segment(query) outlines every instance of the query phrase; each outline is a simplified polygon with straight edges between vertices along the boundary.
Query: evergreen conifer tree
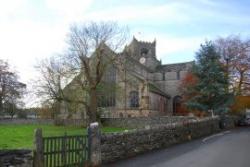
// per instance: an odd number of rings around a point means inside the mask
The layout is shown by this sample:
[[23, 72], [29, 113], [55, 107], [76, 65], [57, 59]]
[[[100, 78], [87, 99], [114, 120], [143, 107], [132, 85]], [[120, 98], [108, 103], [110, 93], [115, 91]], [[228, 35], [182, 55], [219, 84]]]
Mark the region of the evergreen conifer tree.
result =
[[187, 93], [191, 93], [195, 95], [187, 101], [187, 107], [191, 109], [195, 109], [201, 111], [207, 111], [212, 110], [215, 114], [220, 114], [223, 112], [228, 110], [228, 107], [232, 101], [232, 95], [229, 94], [227, 90], [229, 83], [224, 70], [223, 66], [220, 61], [220, 56], [216, 49], [211, 41], [204, 44], [202, 44], [200, 50], [196, 54], [196, 61], [194, 65], [192, 73], [198, 79], [198, 83], [189, 88]]

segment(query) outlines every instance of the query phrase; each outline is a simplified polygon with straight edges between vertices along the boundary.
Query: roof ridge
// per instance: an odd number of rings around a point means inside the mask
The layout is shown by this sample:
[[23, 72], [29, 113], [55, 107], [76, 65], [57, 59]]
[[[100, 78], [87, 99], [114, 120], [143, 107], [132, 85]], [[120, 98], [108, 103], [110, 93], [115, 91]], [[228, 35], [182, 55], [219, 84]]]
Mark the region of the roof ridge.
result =
[[163, 64], [162, 66], [175, 65], [182, 64], [193, 63], [195, 61], [188, 61], [186, 62], [181, 62], [177, 63]]

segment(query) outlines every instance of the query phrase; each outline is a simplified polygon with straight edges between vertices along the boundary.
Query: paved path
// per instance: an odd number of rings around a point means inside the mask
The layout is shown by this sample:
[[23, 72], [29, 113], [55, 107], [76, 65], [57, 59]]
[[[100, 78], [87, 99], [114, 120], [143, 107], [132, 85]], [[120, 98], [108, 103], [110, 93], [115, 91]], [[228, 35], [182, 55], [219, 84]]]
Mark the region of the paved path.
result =
[[103, 165], [106, 167], [250, 167], [250, 126], [245, 128], [240, 128], [213, 135], [208, 137], [182, 144], [158, 151], [153, 152], [144, 154], [127, 160], [123, 160], [115, 163]]

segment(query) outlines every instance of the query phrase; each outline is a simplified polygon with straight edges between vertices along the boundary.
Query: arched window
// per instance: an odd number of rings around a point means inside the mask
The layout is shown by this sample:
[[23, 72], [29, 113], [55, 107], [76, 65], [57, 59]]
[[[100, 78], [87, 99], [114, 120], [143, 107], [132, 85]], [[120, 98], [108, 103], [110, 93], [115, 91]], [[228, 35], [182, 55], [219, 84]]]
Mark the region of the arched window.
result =
[[139, 95], [138, 91], [131, 91], [129, 96], [130, 98], [130, 107], [139, 107]]

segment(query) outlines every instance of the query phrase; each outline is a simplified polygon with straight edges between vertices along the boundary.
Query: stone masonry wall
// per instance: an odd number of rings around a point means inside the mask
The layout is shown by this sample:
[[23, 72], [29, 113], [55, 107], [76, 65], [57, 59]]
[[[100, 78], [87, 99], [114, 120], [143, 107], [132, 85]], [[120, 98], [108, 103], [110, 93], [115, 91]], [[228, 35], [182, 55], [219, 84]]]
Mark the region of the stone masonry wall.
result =
[[67, 126], [83, 127], [87, 127], [87, 120], [79, 119], [46, 119], [18, 119], [14, 118], [12, 119], [0, 119], [0, 125], [20, 125], [37, 124], [50, 125]]
[[3, 167], [32, 167], [33, 160], [32, 159], [32, 151], [30, 150], [0, 150], [0, 166]]
[[113, 119], [114, 118], [120, 118], [122, 119], [126, 118], [139, 117], [143, 117], [156, 116], [160, 112], [152, 110], [147, 110], [131, 109], [124, 110], [120, 109], [115, 109], [117, 110], [109, 110], [111, 111], [107, 110], [103, 112], [105, 113], [102, 113], [102, 116], [103, 120], [109, 119], [109, 118]]
[[221, 117], [220, 120], [220, 125], [219, 123], [220, 128], [227, 130], [225, 129], [231, 129], [236, 126], [237, 126], [237, 123], [240, 117], [234, 116], [223, 116], [225, 117]]
[[108, 126], [114, 127], [131, 128], [142, 128], [157, 127], [168, 124], [177, 123], [181, 123], [197, 119], [194, 117], [174, 116], [160, 116], [158, 117], [140, 117], [122, 118], [105, 118], [101, 119], [103, 125]]
[[88, 123], [89, 122], [85, 119], [55, 119], [54, 122], [55, 125], [62, 126], [67, 126], [82, 127], [87, 127]]
[[109, 134], [102, 134], [101, 139], [101, 154], [102, 162], [105, 163], [115, 161], [121, 159], [132, 157], [138, 154], [161, 148], [165, 148], [171, 145], [184, 142], [193, 139], [198, 138], [209, 135], [215, 133], [219, 131], [219, 118], [207, 118], [202, 120], [192, 120], [185, 124], [177, 123], [149, 129], [142, 129], [138, 130], [119, 133]]
[[6, 124], [18, 124], [16, 125], [21, 124], [44, 124], [51, 125], [55, 122], [54, 121], [53, 119], [18, 119], [15, 118], [11, 119], [0, 119], [0, 123], [1, 125]]

